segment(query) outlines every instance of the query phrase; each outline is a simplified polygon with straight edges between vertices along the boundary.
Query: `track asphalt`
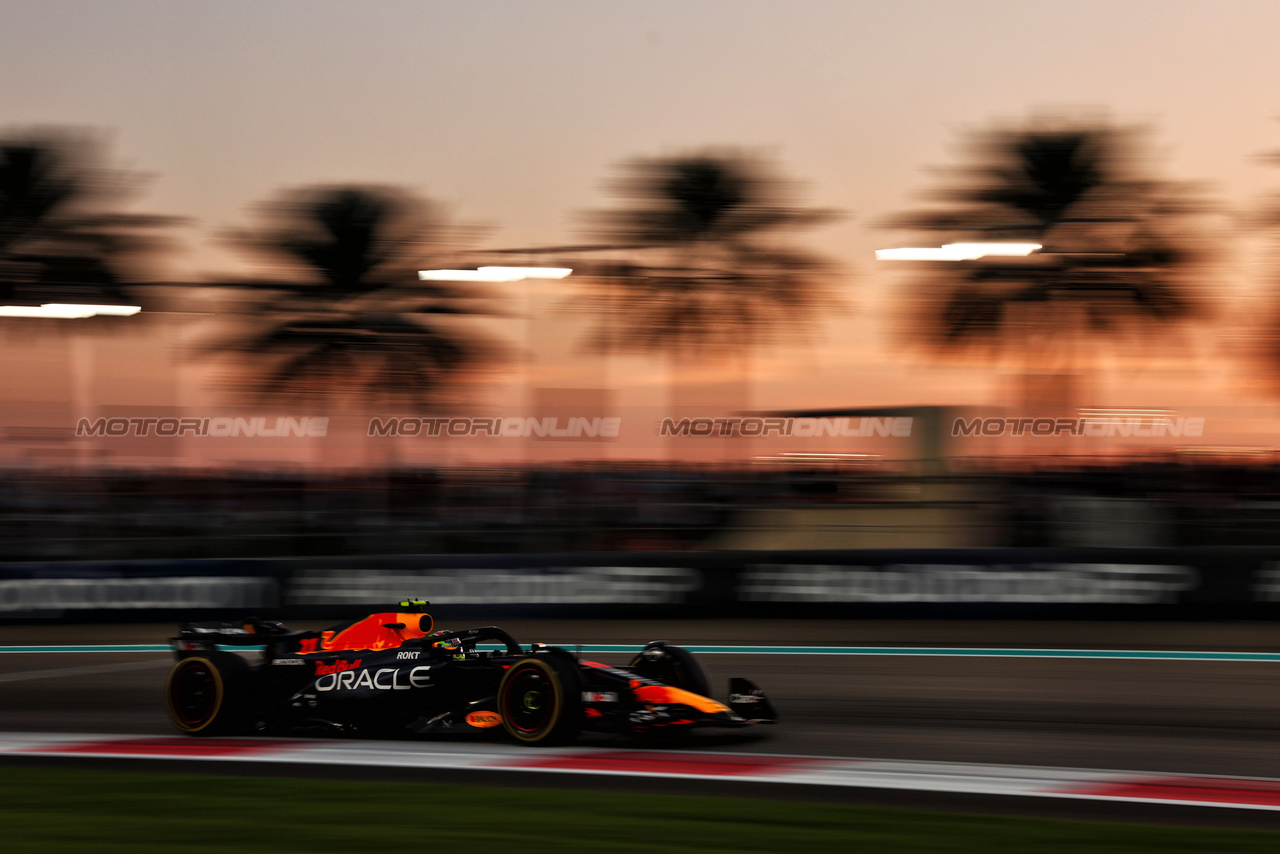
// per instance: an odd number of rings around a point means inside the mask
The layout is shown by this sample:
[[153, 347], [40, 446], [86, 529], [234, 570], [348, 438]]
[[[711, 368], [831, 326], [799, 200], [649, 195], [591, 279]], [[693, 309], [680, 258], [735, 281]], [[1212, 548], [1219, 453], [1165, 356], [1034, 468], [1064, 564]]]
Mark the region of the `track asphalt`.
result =
[[[1117, 779], [1104, 772], [1098, 784], [1116, 787], [1086, 797], [1013, 799], [1007, 794], [933, 786], [915, 793], [867, 782], [846, 784], [843, 792], [890, 797], [892, 803], [1005, 811], [1005, 803], [1063, 803], [1109, 818], [1096, 797], [1119, 797], [1167, 790], [1195, 796], [1160, 798], [1167, 806], [1142, 820], [1178, 820], [1222, 811], [1179, 803], [1210, 795], [1217, 785], [1202, 782], [1219, 777], [1262, 779], [1268, 792], [1280, 773], [1280, 632], [1270, 625], [988, 624], [814, 624], [779, 621], [769, 624], [507, 624], [519, 640], [581, 638], [584, 653], [614, 663], [649, 638], [663, 637], [698, 651], [714, 687], [735, 674], [751, 677], [767, 690], [782, 714], [782, 724], [748, 735], [700, 733], [677, 747], [739, 763], [751, 757], [819, 757], [823, 762], [855, 763], [859, 775], [877, 770], [863, 757], [877, 757], [883, 782], [903, 768], [1140, 769]], [[171, 659], [161, 651], [173, 627], [10, 627], [0, 628], [0, 704], [0, 734], [61, 733], [80, 741], [113, 732], [121, 737], [170, 738], [171, 731], [160, 704], [160, 690]], [[731, 774], [720, 788], [749, 783], [812, 792], [814, 781], [749, 781]], [[584, 750], [626, 753], [637, 745], [586, 739]], [[519, 767], [525, 785], [554, 785], [543, 770]], [[1280, 813], [1254, 809], [1249, 824], [1280, 827]], [[685, 776], [669, 778], [663, 785], [719, 783]], [[33, 651], [67, 644], [96, 649], [62, 653]], [[454, 746], [465, 751], [490, 748], [492, 743], [462, 740]], [[116, 758], [146, 759], [146, 754], [116, 754]]]

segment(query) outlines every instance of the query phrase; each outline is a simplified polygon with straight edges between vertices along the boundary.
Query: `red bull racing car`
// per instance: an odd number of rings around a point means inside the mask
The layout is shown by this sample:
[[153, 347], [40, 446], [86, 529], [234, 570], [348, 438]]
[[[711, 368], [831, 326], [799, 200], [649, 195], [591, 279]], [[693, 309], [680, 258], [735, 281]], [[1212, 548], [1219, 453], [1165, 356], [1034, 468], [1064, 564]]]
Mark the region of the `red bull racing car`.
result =
[[[650, 642], [624, 667], [583, 660], [563, 648], [538, 644], [522, 647], [504, 630], [491, 626], [456, 631], [435, 629], [422, 601], [400, 602], [400, 611], [379, 613], [320, 632], [290, 630], [278, 622], [250, 618], [239, 623], [195, 623], [183, 625], [171, 643], [177, 659], [164, 689], [167, 711], [178, 730], [196, 736], [291, 731], [324, 731], [358, 735], [385, 735], [467, 730], [503, 731], [516, 741], [532, 745], [564, 744], [585, 730], [636, 735], [710, 727], [739, 727], [776, 722], [777, 715], [766, 695], [748, 679], [731, 678], [727, 705], [712, 699], [702, 669], [688, 651], [661, 641]], [[260, 662], [252, 663], [235, 648], [262, 647]]]

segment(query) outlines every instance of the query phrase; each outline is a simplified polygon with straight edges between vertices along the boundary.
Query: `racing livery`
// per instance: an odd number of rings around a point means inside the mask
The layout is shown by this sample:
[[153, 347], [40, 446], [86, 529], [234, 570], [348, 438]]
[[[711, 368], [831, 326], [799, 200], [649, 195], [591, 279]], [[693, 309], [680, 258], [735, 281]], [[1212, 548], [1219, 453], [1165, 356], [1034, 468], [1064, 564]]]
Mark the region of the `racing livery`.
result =
[[[278, 622], [250, 618], [238, 623], [195, 623], [183, 625], [171, 644], [177, 659], [164, 691], [168, 713], [179, 731], [196, 736], [253, 732], [324, 731], [363, 736], [467, 730], [502, 731], [523, 744], [563, 744], [585, 731], [639, 734], [707, 727], [737, 727], [776, 722], [777, 715], [765, 694], [748, 679], [731, 678], [727, 705], [712, 699], [703, 670], [688, 651], [663, 641], [650, 642], [624, 667], [582, 660], [563, 648], [534, 643], [525, 649], [501, 628], [490, 626], [456, 631], [435, 629], [422, 600], [400, 602], [400, 611], [379, 613], [320, 632], [290, 630]], [[234, 648], [261, 647], [261, 659], [254, 664]]]

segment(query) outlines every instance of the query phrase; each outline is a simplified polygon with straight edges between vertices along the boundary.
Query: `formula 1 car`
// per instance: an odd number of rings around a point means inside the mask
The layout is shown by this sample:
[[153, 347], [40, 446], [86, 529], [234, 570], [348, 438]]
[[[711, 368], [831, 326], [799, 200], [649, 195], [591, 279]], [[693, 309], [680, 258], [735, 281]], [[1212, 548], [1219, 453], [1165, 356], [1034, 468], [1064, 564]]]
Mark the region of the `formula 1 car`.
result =
[[[586, 730], [637, 735], [705, 727], [739, 727], [776, 722], [777, 715], [766, 695], [748, 679], [730, 679], [728, 705], [712, 700], [704, 672], [688, 651], [661, 640], [650, 642], [623, 667], [582, 660], [563, 648], [534, 643], [525, 649], [498, 626], [436, 631], [422, 600], [400, 602], [400, 611], [379, 613], [320, 632], [290, 630], [278, 622], [250, 618], [238, 623], [185, 623], [170, 642], [177, 658], [164, 691], [168, 713], [179, 731], [196, 736], [269, 732], [329, 732], [354, 735], [383, 735], [468, 730], [503, 730], [518, 742], [533, 745], [564, 744]], [[231, 648], [262, 647], [261, 660], [255, 664]]]

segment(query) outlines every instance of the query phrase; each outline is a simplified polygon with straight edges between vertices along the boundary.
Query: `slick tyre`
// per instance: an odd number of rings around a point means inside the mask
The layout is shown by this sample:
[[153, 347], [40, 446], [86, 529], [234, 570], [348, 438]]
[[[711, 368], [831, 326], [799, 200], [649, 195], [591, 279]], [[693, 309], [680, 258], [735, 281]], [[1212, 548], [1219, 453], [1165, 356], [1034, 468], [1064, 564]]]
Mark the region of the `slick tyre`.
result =
[[662, 658], [652, 661], [646, 658], [643, 652], [638, 654], [630, 661], [629, 668], [637, 675], [657, 680], [667, 685], [689, 691], [702, 696], [710, 696], [710, 687], [704, 671], [692, 653], [685, 649], [677, 646], [664, 646]]
[[165, 689], [166, 708], [175, 727], [186, 735], [201, 736], [235, 734], [246, 729], [249, 724], [246, 691], [249, 666], [239, 655], [216, 652], [185, 658], [176, 663], [170, 672]]
[[581, 681], [575, 660], [566, 655], [539, 655], [518, 659], [504, 675], [498, 690], [498, 710], [507, 733], [518, 742], [531, 745], [550, 745], [563, 744], [577, 737], [581, 724]]

